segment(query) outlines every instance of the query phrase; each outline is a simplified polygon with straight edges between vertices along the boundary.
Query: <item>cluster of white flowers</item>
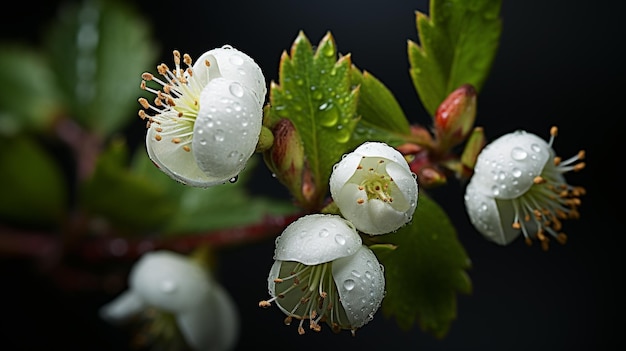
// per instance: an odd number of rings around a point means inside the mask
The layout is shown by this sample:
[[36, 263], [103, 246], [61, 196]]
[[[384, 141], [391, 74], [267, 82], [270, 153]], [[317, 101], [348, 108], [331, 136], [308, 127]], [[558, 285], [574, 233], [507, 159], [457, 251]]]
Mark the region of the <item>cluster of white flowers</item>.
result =
[[385, 290], [384, 269], [372, 251], [362, 243], [359, 232], [371, 235], [390, 233], [409, 223], [416, 208], [418, 197], [418, 187], [415, 175], [410, 170], [407, 162], [398, 151], [386, 144], [377, 142], [366, 142], [344, 157], [333, 168], [330, 180], [331, 195], [342, 215], [313, 214], [302, 217], [290, 224], [276, 241], [274, 260], [268, 279], [268, 288], [271, 299], [259, 302], [260, 307], [268, 307], [274, 301], [286, 315], [285, 323], [290, 324], [293, 318], [300, 320], [297, 332], [304, 334], [304, 321], [308, 319], [310, 329], [318, 332], [321, 328], [320, 322], [326, 322], [335, 333], [347, 328], [353, 333], [371, 320], [381, 304]]
[[[149, 157], [162, 171], [181, 183], [199, 187], [208, 187], [235, 179], [243, 169], [256, 148], [262, 125], [262, 111], [267, 90], [263, 73], [255, 61], [246, 54], [228, 45], [205, 52], [194, 65], [189, 55], [174, 51], [174, 70], [161, 63], [157, 68], [163, 80], [150, 73], [143, 73], [141, 88], [156, 95], [152, 105], [144, 97], [138, 100], [145, 110], [139, 110], [139, 116], [148, 121], [148, 131], [146, 137], [146, 146]], [[148, 82], [156, 82], [162, 87], [158, 90], [148, 86]], [[181, 60], [187, 67], [181, 68]]]

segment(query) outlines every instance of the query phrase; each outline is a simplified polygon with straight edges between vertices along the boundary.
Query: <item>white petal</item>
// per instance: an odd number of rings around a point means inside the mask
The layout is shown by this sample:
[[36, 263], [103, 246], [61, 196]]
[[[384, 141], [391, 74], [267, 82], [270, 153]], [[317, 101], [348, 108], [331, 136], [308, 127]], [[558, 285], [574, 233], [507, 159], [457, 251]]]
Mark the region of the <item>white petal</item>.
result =
[[[513, 209], [511, 201], [505, 200], [496, 201], [493, 197], [488, 196], [479, 191], [477, 187], [474, 179], [472, 179], [466, 188], [466, 192], [464, 198], [467, 212], [471, 222], [478, 231], [489, 240], [501, 245], [507, 245], [517, 238], [521, 234], [520, 230], [512, 228], [513, 218]], [[504, 209], [501, 212], [500, 208]]]
[[355, 153], [349, 153], [344, 156], [333, 168], [329, 182], [330, 189], [331, 195], [334, 199], [338, 194], [341, 189], [348, 181], [354, 174], [357, 168], [361, 161], [362, 157]]
[[243, 169], [256, 148], [262, 124], [262, 107], [256, 103], [255, 98], [250, 89], [235, 81], [222, 78], [211, 79], [200, 95], [200, 107], [194, 127], [194, 137], [192, 141], [192, 151], [199, 168], [209, 177], [220, 178], [226, 181], [238, 175]]
[[380, 142], [365, 142], [355, 149], [354, 152], [359, 155], [367, 157], [380, 157], [385, 158], [398, 164], [407, 170], [406, 171], [410, 172], [410, 169], [406, 160], [399, 151], [392, 147], [384, 143]]
[[177, 313], [194, 309], [214, 287], [209, 281], [208, 272], [204, 270], [185, 256], [170, 251], [158, 251], [145, 254], [133, 267], [129, 279], [130, 289], [140, 297], [147, 304], [172, 313]]
[[338, 259], [333, 262], [333, 277], [335, 281], [342, 304], [350, 321], [352, 328], [358, 328], [364, 325], [370, 321], [380, 306], [385, 292], [385, 285], [384, 272], [374, 253], [364, 245], [353, 255]]
[[411, 217], [413, 214], [416, 208], [418, 200], [418, 185], [413, 173], [404, 166], [407, 165], [406, 161], [399, 163], [387, 163], [386, 170], [389, 175], [394, 181], [395, 185], [392, 189], [400, 190], [396, 193], [395, 191], [391, 193], [393, 200], [392, 205], [396, 210], [403, 211]]
[[222, 351], [234, 349], [239, 332], [240, 324], [237, 308], [230, 295], [220, 285], [215, 285], [211, 294], [207, 295], [205, 301], [194, 309], [181, 313], [176, 316], [177, 323], [180, 330], [185, 339], [192, 349], [198, 351]]
[[[294, 270], [298, 263], [294, 261], [284, 261], [276, 260], [273, 264], [268, 277], [268, 290], [271, 297], [276, 297], [276, 286], [275, 279], [281, 277], [289, 276]], [[281, 311], [287, 315], [291, 315], [294, 311], [292, 311], [293, 307], [299, 305], [303, 295], [296, 293], [284, 294], [284, 297], [275, 300], [275, 302]], [[290, 282], [282, 284], [291, 284]]]
[[131, 291], [125, 291], [113, 300], [100, 308], [99, 313], [102, 319], [112, 323], [121, 323], [125, 322], [142, 311], [145, 307], [144, 301], [135, 293]]
[[193, 67], [194, 71], [201, 74], [205, 74], [206, 70], [204, 67], [206, 59], [210, 62], [209, 71], [210, 79], [221, 77], [238, 82], [252, 90], [258, 104], [262, 106], [265, 101], [265, 97], [267, 90], [265, 79], [261, 69], [255, 61], [248, 55], [236, 49], [229, 46], [225, 46], [211, 50], [203, 54], [196, 62]]
[[156, 141], [155, 137], [157, 124], [153, 124], [148, 130], [146, 136], [146, 148], [149, 157], [158, 168], [166, 174], [175, 180], [188, 185], [199, 187], [207, 187], [223, 183], [229, 179], [226, 179], [208, 176], [199, 168], [192, 153], [183, 150], [181, 144], [175, 144], [167, 140]]
[[353, 255], [362, 243], [361, 239], [353, 225], [339, 216], [327, 214], [313, 214], [301, 217], [289, 225], [277, 239], [274, 259], [284, 261], [296, 261], [308, 265], [314, 265], [332, 261], [337, 258]]
[[552, 151], [546, 141], [533, 134], [522, 131], [517, 131], [502, 136], [485, 147], [478, 156], [473, 177], [476, 182], [476, 189], [486, 195], [501, 199], [510, 199], [518, 197], [527, 191], [533, 184], [533, 179], [540, 174], [551, 156]]

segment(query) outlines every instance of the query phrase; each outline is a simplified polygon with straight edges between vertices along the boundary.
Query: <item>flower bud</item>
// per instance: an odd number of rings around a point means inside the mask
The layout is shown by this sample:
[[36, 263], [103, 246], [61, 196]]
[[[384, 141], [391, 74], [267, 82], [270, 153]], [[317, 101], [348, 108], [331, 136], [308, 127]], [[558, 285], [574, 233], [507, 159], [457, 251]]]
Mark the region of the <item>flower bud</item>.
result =
[[415, 174], [411, 172], [407, 162], [400, 152], [384, 143], [376, 142], [366, 142], [344, 157], [333, 168], [330, 179], [330, 188], [331, 196], [344, 217], [353, 223], [358, 230], [368, 234], [386, 234], [398, 229], [410, 221], [417, 205], [418, 195], [418, 187]]
[[452, 92], [448, 96], [439, 106], [435, 114], [435, 119], [434, 123], [436, 138], [442, 150], [447, 150], [464, 141], [474, 124], [476, 113], [476, 104], [477, 96], [476, 91], [472, 85], [468, 84], [464, 84]]
[[464, 199], [469, 218], [477, 230], [489, 240], [501, 245], [508, 245], [522, 233], [529, 245], [534, 238], [539, 240], [543, 248], [547, 249], [550, 236], [563, 244], [567, 236], [560, 231], [562, 227], [562, 221], [566, 219], [578, 218], [579, 197], [586, 192], [583, 188], [569, 185], [564, 178], [564, 173], [584, 168], [584, 162], [576, 163], [584, 158], [584, 151], [564, 161], [555, 155], [552, 145], [557, 131], [555, 127], [551, 130], [551, 140], [547, 142], [535, 135], [524, 131], [518, 131], [504, 135], [486, 146], [478, 157], [473, 175], [467, 187]]
[[300, 200], [303, 179], [304, 157], [304, 149], [302, 143], [293, 123], [288, 119], [281, 119], [273, 126], [272, 130], [274, 137], [274, 141], [272, 147], [264, 153], [264, 157], [271, 170], [278, 180], [287, 187], [294, 196]]
[[383, 269], [373, 252], [362, 243], [360, 237], [352, 224], [339, 216], [327, 214], [313, 214], [302, 217], [290, 224], [276, 240], [275, 260], [268, 277], [268, 288], [271, 299], [259, 302], [259, 306], [267, 307], [274, 303], [287, 315], [285, 323], [289, 325], [294, 318], [300, 320], [298, 331], [301, 335], [305, 332], [304, 321], [309, 319], [309, 328], [315, 331], [321, 331], [321, 322], [326, 322], [335, 333], [345, 328], [354, 332], [371, 320], [381, 304], [385, 285]]

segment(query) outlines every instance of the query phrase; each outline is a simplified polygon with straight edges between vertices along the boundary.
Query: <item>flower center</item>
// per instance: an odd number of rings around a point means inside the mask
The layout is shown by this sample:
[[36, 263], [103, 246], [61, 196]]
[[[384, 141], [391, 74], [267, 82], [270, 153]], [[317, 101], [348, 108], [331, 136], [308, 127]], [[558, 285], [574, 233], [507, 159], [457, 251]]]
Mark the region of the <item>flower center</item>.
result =
[[[188, 54], [184, 54], [182, 59], [187, 68], [183, 69], [181, 65], [181, 54], [176, 49], [173, 53], [175, 66], [175, 70], [170, 70], [168, 66], [162, 63], [156, 67], [163, 80], [147, 72], [142, 74], [141, 89], [148, 91], [156, 96], [152, 105], [144, 98], [139, 98], [139, 102], [144, 110], [139, 111], [139, 117], [147, 121], [147, 128], [156, 128], [155, 138], [158, 142], [164, 139], [176, 144], [180, 144], [185, 151], [191, 151], [191, 143], [193, 136], [193, 129], [199, 108], [199, 98], [203, 88], [207, 84], [197, 79], [192, 68], [192, 59]], [[153, 89], [146, 84], [150, 81], [158, 83], [162, 89]], [[209, 62], [205, 61], [207, 72], [206, 77], [208, 77], [208, 70]], [[152, 112], [152, 116], [145, 112]]]
[[[548, 162], [540, 175], [534, 179], [534, 183], [526, 193], [518, 198], [512, 200], [514, 211], [513, 229], [521, 229], [526, 241], [530, 245], [534, 236], [539, 240], [544, 250], [548, 250], [549, 244], [548, 235], [556, 239], [559, 243], [564, 244], [568, 238], [562, 231], [562, 220], [579, 218], [578, 208], [581, 203], [580, 197], [587, 191], [582, 187], [572, 186], [566, 183], [563, 174], [572, 171], [579, 171], [585, 167], [585, 162], [579, 162], [585, 158], [585, 152], [581, 150], [578, 154], [564, 161], [558, 156], [554, 158], [552, 163]], [[551, 131], [550, 147], [557, 132], [555, 127]], [[532, 232], [535, 227], [537, 232]]]
[[[386, 202], [393, 202], [393, 198], [391, 196], [390, 186], [394, 180], [387, 174], [384, 164], [386, 160], [379, 158], [371, 158], [363, 157], [361, 162], [359, 165], [355, 174], [356, 178], [355, 180], [359, 183], [359, 189], [366, 192], [368, 200], [377, 199]], [[363, 198], [356, 201], [360, 204], [365, 202]]]
[[309, 320], [309, 328], [317, 332], [321, 330], [320, 322], [326, 322], [334, 332], [338, 332], [343, 328], [348, 328], [350, 323], [339, 299], [338, 291], [332, 275], [332, 262], [315, 265], [306, 265], [298, 262], [282, 261], [279, 277], [274, 279], [275, 287], [275, 297], [260, 302], [259, 306], [268, 308], [274, 300], [287, 315], [284, 321], [286, 325], [290, 325], [294, 317], [300, 321], [297, 332], [301, 335], [305, 333], [304, 320]]

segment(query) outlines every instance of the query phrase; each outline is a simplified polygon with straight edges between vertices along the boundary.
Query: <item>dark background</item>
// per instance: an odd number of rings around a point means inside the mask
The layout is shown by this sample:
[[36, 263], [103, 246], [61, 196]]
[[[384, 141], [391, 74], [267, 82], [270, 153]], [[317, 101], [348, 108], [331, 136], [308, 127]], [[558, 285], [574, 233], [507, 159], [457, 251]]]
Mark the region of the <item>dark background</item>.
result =
[[[624, 129], [624, 55], [623, 5], [617, 1], [553, 1], [535, 2], [504, 0], [502, 13], [503, 29], [500, 48], [490, 76], [479, 97], [477, 124], [484, 126], [489, 139], [519, 128], [547, 137], [552, 124], [561, 128], [554, 149], [565, 158], [585, 148], [587, 167], [583, 172], [567, 175], [571, 184], [586, 186], [588, 193], [583, 199], [581, 220], [564, 222], [569, 241], [565, 246], [553, 245], [549, 252], [543, 252], [536, 246], [529, 248], [520, 240], [503, 249], [487, 242], [470, 226], [463, 208], [461, 188], [450, 186], [433, 194], [449, 213], [474, 266], [469, 272], [475, 289], [471, 295], [458, 297], [458, 316], [445, 340], [437, 340], [416, 328], [404, 333], [380, 313], [353, 338], [348, 332], [334, 335], [327, 328], [320, 334], [297, 335], [295, 326], [284, 327], [279, 309], [258, 309], [257, 302], [266, 297], [266, 280], [273, 250], [272, 241], [223, 253], [217, 274], [243, 311], [241, 349], [337, 349], [349, 347], [368, 349], [387, 347], [426, 350], [572, 350], [605, 349], [622, 340], [624, 303], [621, 287], [624, 281], [622, 249], [624, 194], [622, 171]], [[169, 63], [171, 49], [178, 49], [195, 57], [207, 50], [228, 43], [251, 55], [262, 67], [268, 81], [277, 79], [278, 60], [283, 50], [288, 50], [300, 29], [316, 44], [330, 29], [341, 53], [351, 53], [354, 63], [382, 80], [395, 94], [412, 122], [428, 122], [408, 75], [406, 40], [417, 40], [414, 10], [428, 11], [427, 1], [198, 1], [182, 2], [136, 1], [137, 7], [154, 25], [155, 38], [162, 47], [162, 61]], [[121, 350], [127, 346], [127, 335], [96, 318], [97, 309], [115, 295], [96, 293], [64, 293], [27, 266], [3, 265], [1, 271], [4, 307], [0, 311], [0, 349]], [[0, 38], [38, 43], [45, 25], [55, 16], [56, 1], [44, 3], [12, 2], [13, 7], [0, 22]], [[261, 171], [258, 177], [266, 192], [277, 190], [270, 175]], [[144, 132], [138, 120], [137, 131]]]

